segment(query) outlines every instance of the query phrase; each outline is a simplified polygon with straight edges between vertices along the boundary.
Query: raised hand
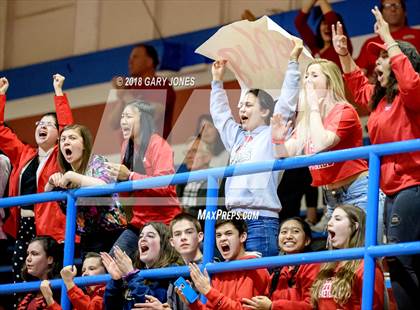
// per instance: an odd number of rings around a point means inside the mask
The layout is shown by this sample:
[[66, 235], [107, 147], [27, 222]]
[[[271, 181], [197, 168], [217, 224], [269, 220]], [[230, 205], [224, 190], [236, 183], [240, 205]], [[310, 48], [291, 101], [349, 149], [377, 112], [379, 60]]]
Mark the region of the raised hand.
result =
[[371, 11], [375, 17], [376, 21], [374, 25], [374, 32], [379, 35], [382, 40], [386, 43], [389, 43], [389, 41], [393, 41], [393, 39], [390, 32], [388, 23], [385, 21], [380, 11], [376, 5]]
[[53, 294], [50, 286], [50, 282], [48, 280], [44, 280], [41, 282], [40, 289], [40, 290], [48, 306], [52, 305], [54, 303]]
[[246, 298], [243, 298], [242, 301], [244, 305], [244, 308], [252, 309], [257, 310], [270, 310], [272, 305], [272, 301], [269, 298], [265, 296], [255, 296], [250, 299]]
[[347, 43], [347, 38], [344, 34], [343, 27], [341, 23], [339, 22], [338, 21], [336, 25], [332, 25], [332, 40], [334, 48], [337, 54], [341, 56], [347, 56], [349, 53]]
[[209, 292], [211, 288], [210, 279], [206, 269], [204, 270], [204, 274], [200, 271], [199, 267], [194, 263], [190, 263], [189, 265], [190, 273], [191, 278], [196, 288], [200, 293], [205, 295]]
[[5, 95], [9, 86], [9, 84], [8, 80], [4, 77], [0, 78], [0, 95]]
[[134, 269], [131, 258], [123, 251], [117, 246], [115, 246], [114, 249], [114, 256], [115, 256], [114, 260], [122, 274], [124, 276], [133, 271]]
[[222, 81], [225, 73], [227, 60], [218, 60], [214, 62], [213, 61], [212, 70], [212, 75], [213, 81]]
[[304, 84], [306, 95], [306, 99], [308, 104], [311, 111], [320, 111], [320, 106], [322, 102], [323, 102], [325, 98], [319, 98], [319, 97], [316, 91], [312, 82], [310, 81], [309, 81]]
[[60, 274], [62, 278], [65, 283], [72, 282], [74, 278], [77, 274], [77, 270], [75, 266], [73, 265], [70, 265], [63, 267], [62, 270], [61, 269]]
[[57, 73], [58, 74], [53, 75], [53, 85], [56, 96], [62, 96], [63, 94], [62, 89], [65, 78], [65, 77]]
[[109, 254], [105, 252], [101, 252], [100, 254], [102, 259], [102, 261], [107, 271], [110, 275], [113, 280], [118, 280], [122, 278], [122, 273], [118, 267], [114, 260]]
[[291, 52], [290, 56], [290, 60], [298, 61], [299, 58], [303, 49], [303, 41], [300, 39], [295, 37], [293, 38], [294, 46], [294, 47], [292, 51]]
[[270, 121], [272, 136], [272, 140], [279, 141], [284, 141], [286, 138], [292, 125], [292, 121], [285, 122], [281, 114], [276, 114], [271, 117]]

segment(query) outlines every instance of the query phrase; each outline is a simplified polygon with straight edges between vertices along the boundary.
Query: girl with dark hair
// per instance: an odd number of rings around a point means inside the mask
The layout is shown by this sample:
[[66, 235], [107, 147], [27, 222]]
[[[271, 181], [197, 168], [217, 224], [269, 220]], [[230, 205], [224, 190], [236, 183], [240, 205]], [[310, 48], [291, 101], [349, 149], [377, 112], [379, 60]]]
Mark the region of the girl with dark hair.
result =
[[[140, 180], [151, 177], [173, 174], [175, 173], [173, 162], [173, 152], [171, 147], [162, 137], [155, 133], [154, 120], [153, 114], [154, 110], [152, 106], [144, 101], [137, 100], [130, 103], [125, 107], [121, 116], [120, 124], [124, 141], [121, 152], [122, 156], [122, 164], [107, 163], [109, 172], [119, 181]], [[148, 189], [144, 189], [121, 195], [133, 199], [127, 199], [132, 207], [133, 216], [129, 224], [128, 229], [124, 231], [115, 243], [131, 257], [134, 253], [136, 249], [139, 228], [147, 222], [151, 221], [162, 222], [168, 225], [174, 216], [181, 212], [178, 200], [176, 194], [175, 186], [169, 185], [164, 187]]]
[[[312, 303], [315, 309], [341, 309], [346, 310], [361, 309], [364, 265], [363, 260], [352, 260], [350, 261], [323, 263], [312, 287], [311, 294]], [[328, 246], [330, 250], [337, 249], [355, 248], [364, 246], [365, 227], [365, 215], [364, 211], [357, 207], [350, 205], [341, 205], [335, 209], [327, 227], [328, 231]], [[384, 282], [383, 273], [379, 265], [376, 265], [373, 310], [382, 310], [384, 303]]]
[[[334, 62], [340, 67], [340, 62], [339, 58], [335, 52], [332, 43], [331, 26], [339, 21], [343, 23], [341, 16], [337, 13], [333, 11], [331, 6], [327, 0], [304, 0], [302, 8], [299, 12], [295, 19], [295, 25], [304, 42], [309, 48], [314, 56], [317, 57], [327, 59]], [[307, 23], [311, 10], [317, 1], [322, 12], [322, 15], [316, 29], [315, 35]], [[349, 47], [350, 55], [352, 52], [352, 47], [349, 41]]]
[[[312, 309], [311, 302], [311, 295], [310, 290], [313, 282], [319, 270], [319, 264], [305, 264], [307, 265], [285, 266], [275, 269], [271, 279], [271, 284], [269, 297], [263, 296], [256, 296], [251, 299], [244, 299], [244, 306], [249, 309], [268, 310], [290, 309], [294, 308], [299, 309]], [[310, 245], [312, 239], [311, 230], [308, 224], [299, 217], [293, 217], [282, 222], [279, 235], [278, 242], [281, 252], [286, 255], [301, 253], [311, 251]]]
[[[367, 125], [370, 139], [373, 144], [392, 142], [420, 138], [420, 56], [412, 44], [400, 41], [395, 41], [391, 35], [388, 24], [383, 18], [377, 7], [372, 11], [376, 18], [375, 31], [386, 44], [371, 43], [369, 47], [375, 51], [380, 51], [376, 64], [375, 70], [378, 76], [376, 85], [371, 85], [348, 53], [347, 40], [343, 33], [341, 24], [337, 24], [337, 33], [333, 27], [334, 45], [342, 63], [345, 81], [352, 92], [356, 103], [369, 108], [371, 112]], [[387, 241], [391, 243], [407, 242], [420, 240], [420, 207], [420, 152], [414, 152], [386, 156], [381, 159], [380, 187], [386, 195], [385, 208], [385, 221]], [[387, 258], [393, 290], [399, 309], [415, 309], [420, 302], [419, 297], [420, 285], [420, 255], [406, 255]]]
[[[61, 133], [59, 139], [59, 148], [58, 161], [62, 172], [58, 172], [50, 176], [48, 183], [45, 187], [45, 191], [50, 191], [56, 188], [60, 188], [64, 189], [100, 185], [116, 182], [106, 166], [107, 159], [98, 155], [91, 155], [92, 145], [93, 144], [91, 134], [88, 128], [82, 125], [74, 124], [65, 127]], [[109, 251], [126, 224], [125, 216], [122, 208], [118, 200], [118, 195], [115, 194], [107, 199], [103, 203], [104, 197], [96, 197], [84, 199], [78, 199], [77, 218], [77, 224], [78, 232], [81, 236], [80, 244], [82, 259], [87, 252]]]
[[[43, 192], [50, 175], [58, 171], [57, 157], [58, 153], [57, 141], [60, 129], [74, 121], [67, 98], [63, 93], [62, 88], [65, 78], [57, 73], [53, 78], [53, 84], [55, 92], [54, 102], [57, 114], [53, 113], [48, 113], [42, 116], [40, 120], [35, 123], [35, 138], [37, 147], [33, 147], [22, 142], [11, 129], [4, 126], [4, 113], [6, 101], [6, 94], [9, 84], [6, 78], [0, 78], [0, 148], [9, 158], [13, 167], [9, 181], [9, 197]], [[20, 271], [29, 241], [37, 235], [47, 235], [52, 237], [61, 244], [64, 240], [65, 222], [65, 217], [56, 201], [41, 203], [10, 208], [10, 214], [3, 227], [4, 231], [16, 239], [13, 260], [13, 268], [14, 280], [20, 282]]]
[[[212, 87], [210, 99], [210, 111], [216, 127], [226, 148], [230, 155], [230, 165], [263, 161], [274, 160], [273, 143], [271, 137], [270, 119], [274, 111], [278, 113], [282, 112], [288, 120], [294, 117], [299, 89], [300, 74], [298, 68], [298, 59], [303, 48], [302, 41], [297, 38], [294, 42], [294, 47], [290, 54], [288, 65], [280, 96], [276, 103], [266, 91], [259, 89], [252, 89], [247, 91], [238, 104], [240, 124], [235, 121], [230, 108], [227, 94], [223, 87], [223, 79], [226, 69], [226, 60], [218, 60], [213, 63], [212, 70]], [[249, 175], [227, 177], [225, 187], [225, 203], [228, 210], [250, 214], [258, 212], [258, 219], [247, 219], [248, 228], [248, 237], [246, 241], [246, 251], [259, 251], [264, 256], [272, 256], [278, 254], [277, 239], [279, 227], [279, 212], [281, 208], [281, 204], [277, 194], [277, 189], [283, 171], [272, 171]]]
[[118, 247], [116, 247], [114, 252], [115, 258], [111, 257], [108, 253], [101, 253], [102, 259], [105, 266], [112, 279], [107, 285], [105, 292], [104, 299], [105, 309], [132, 309], [135, 303], [145, 303], [147, 296], [152, 296], [158, 299], [162, 304], [166, 302], [169, 283], [168, 279], [156, 280], [146, 280], [139, 276], [140, 269], [151, 269], [162, 268], [175, 265], [183, 265], [183, 262], [179, 255], [170, 243], [170, 233], [168, 228], [165, 224], [158, 222], [149, 222], [142, 227], [138, 240], [138, 251], [136, 257], [136, 262], [133, 264], [129, 256]]
[[[61, 267], [61, 263], [62, 249], [53, 238], [46, 236], [40, 236], [33, 239], [28, 246], [26, 259], [22, 271], [22, 278], [27, 281], [44, 280], [52, 279], [58, 277]], [[35, 309], [35, 310], [48, 308], [47, 304], [40, 291], [37, 293], [28, 293], [20, 303], [17, 308], [18, 310]]]

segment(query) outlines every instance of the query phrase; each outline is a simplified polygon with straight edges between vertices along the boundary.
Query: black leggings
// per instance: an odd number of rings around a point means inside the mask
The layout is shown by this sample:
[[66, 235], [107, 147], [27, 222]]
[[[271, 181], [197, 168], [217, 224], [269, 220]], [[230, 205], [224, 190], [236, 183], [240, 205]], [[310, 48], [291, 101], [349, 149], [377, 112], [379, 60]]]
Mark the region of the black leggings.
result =
[[[386, 231], [388, 243], [392, 244], [394, 243], [411, 242], [420, 240], [420, 186], [414, 186], [403, 190], [392, 196], [387, 196], [385, 206]], [[420, 287], [419, 283], [420, 279], [420, 255], [407, 255], [403, 256], [387, 257], [387, 262], [389, 267], [393, 292], [398, 306], [398, 310], [411, 309], [416, 309], [420, 303]]]
[[30, 242], [35, 236], [36, 231], [35, 230], [35, 222], [34, 217], [22, 217], [20, 220], [20, 224], [15, 243], [13, 255], [12, 260], [12, 267], [13, 277], [14, 283], [22, 282], [22, 277], [21, 273], [27, 254], [27, 248]]

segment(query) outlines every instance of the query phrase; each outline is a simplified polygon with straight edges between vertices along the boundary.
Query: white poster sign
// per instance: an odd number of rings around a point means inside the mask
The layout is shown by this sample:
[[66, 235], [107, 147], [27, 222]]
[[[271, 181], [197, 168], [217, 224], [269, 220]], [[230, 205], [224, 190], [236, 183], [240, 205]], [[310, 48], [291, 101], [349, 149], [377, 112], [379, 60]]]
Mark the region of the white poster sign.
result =
[[[290, 54], [294, 45], [293, 36], [266, 16], [264, 16], [253, 22], [245, 20], [232, 23], [221, 28], [210, 38], [195, 50], [198, 53], [214, 60], [221, 59], [227, 60], [227, 66], [235, 75], [242, 89], [257, 88], [266, 90], [276, 99], [279, 95]], [[313, 58], [308, 50], [305, 47], [299, 60], [301, 73], [303, 73], [307, 65]]]

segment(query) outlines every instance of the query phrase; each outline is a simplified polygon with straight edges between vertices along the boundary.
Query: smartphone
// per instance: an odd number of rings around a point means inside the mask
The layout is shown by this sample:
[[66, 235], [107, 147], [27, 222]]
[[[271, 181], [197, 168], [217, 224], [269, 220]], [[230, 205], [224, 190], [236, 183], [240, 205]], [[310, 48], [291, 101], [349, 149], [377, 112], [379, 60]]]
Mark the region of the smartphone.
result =
[[183, 277], [179, 277], [174, 283], [174, 284], [183, 294], [186, 298], [189, 303], [191, 304], [195, 302], [198, 299], [199, 295]]

